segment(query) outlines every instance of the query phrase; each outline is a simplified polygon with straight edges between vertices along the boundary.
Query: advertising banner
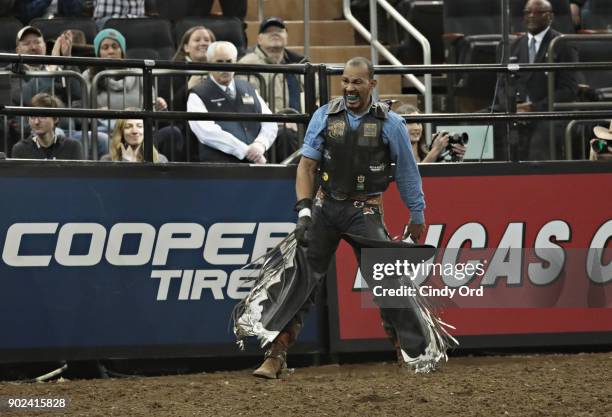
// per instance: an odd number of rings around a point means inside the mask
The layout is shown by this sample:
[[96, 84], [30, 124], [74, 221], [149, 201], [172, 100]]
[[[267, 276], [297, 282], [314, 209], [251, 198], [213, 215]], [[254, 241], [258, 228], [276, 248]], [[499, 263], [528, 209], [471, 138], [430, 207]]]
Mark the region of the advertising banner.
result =
[[[492, 336], [507, 336], [503, 345], [598, 343], [609, 342], [612, 329], [612, 202], [608, 188], [612, 181], [612, 172], [566, 172], [562, 169], [539, 169], [538, 173], [505, 172], [494, 169], [481, 169], [479, 174], [456, 169], [452, 175], [443, 175], [433, 170], [424, 172], [423, 185], [427, 203], [426, 220], [428, 226], [423, 242], [440, 249], [426, 266], [461, 266], [471, 262], [481, 270], [458, 274], [459, 269], [446, 273], [434, 269], [411, 277], [426, 295], [432, 295], [442, 319], [456, 328], [451, 333], [459, 337], [467, 347], [500, 346]], [[388, 345], [370, 343], [385, 340], [378, 311], [372, 300], [372, 290], [365, 285], [349, 245], [343, 242], [336, 256], [336, 285], [328, 287], [333, 304], [330, 322], [332, 350], [367, 350]], [[410, 216], [393, 184], [384, 196], [385, 218], [390, 234], [399, 234]], [[587, 339], [557, 338], [557, 334], [590, 334]], [[515, 335], [540, 335], [531, 340]], [[376, 272], [383, 271], [384, 264], [379, 264]], [[376, 288], [376, 295], [380, 297], [382, 289]]]
[[[71, 357], [97, 356], [101, 351], [111, 355], [172, 355], [239, 354], [231, 328], [230, 318], [233, 306], [249, 292], [250, 283], [244, 282], [258, 272], [243, 267], [261, 256], [294, 229], [294, 175], [291, 169], [208, 168], [174, 169], [141, 166], [127, 167], [58, 166], [35, 163], [28, 169], [12, 169], [5, 163], [1, 168], [0, 187], [3, 194], [0, 213], [0, 325], [4, 334], [0, 341], [2, 360], [16, 359], [26, 352], [59, 350]], [[315, 346], [318, 341], [318, 320], [311, 317], [300, 340]]]

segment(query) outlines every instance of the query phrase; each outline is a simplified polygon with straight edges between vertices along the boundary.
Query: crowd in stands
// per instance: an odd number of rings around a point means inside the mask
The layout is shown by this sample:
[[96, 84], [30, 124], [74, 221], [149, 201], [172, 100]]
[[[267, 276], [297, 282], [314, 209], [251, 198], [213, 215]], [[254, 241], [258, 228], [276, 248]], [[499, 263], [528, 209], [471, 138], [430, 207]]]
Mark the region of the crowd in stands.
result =
[[[141, 50], [130, 46], [134, 40], [112, 25], [114, 20], [127, 18], [166, 17], [170, 14], [167, 2], [138, 0], [44, 0], [0, 1], [0, 16], [14, 16], [25, 25], [16, 34], [15, 52], [19, 54], [62, 56], [92, 56], [109, 59], [143, 58]], [[299, 113], [304, 111], [304, 87], [302, 77], [294, 74], [263, 73], [256, 77], [224, 71], [215, 72], [195, 71], [157, 76], [152, 97], [155, 111], [274, 113]], [[300, 140], [297, 125], [253, 122], [192, 121], [188, 123], [156, 122], [154, 136], [156, 161], [189, 161], [267, 163], [273, 149], [276, 161], [289, 156], [299, 147]], [[115, 70], [98, 66], [88, 68], [13, 64], [7, 68], [10, 72], [10, 104], [18, 106], [39, 106], [43, 103], [76, 107], [118, 110], [143, 107], [143, 83], [139, 70]], [[18, 118], [8, 119], [8, 137], [0, 138], [0, 150], [12, 157], [25, 154], [49, 157], [65, 156], [68, 148], [74, 157], [78, 152], [84, 158], [117, 161], [137, 161], [142, 159], [142, 134], [137, 138], [142, 122], [135, 120], [91, 120], [85, 125], [76, 119], [40, 122], [42, 118]], [[206, 63], [287, 64], [307, 62], [307, 58], [287, 49], [289, 30], [280, 17], [267, 17], [260, 24], [255, 48], [245, 52], [246, 42], [227, 42], [227, 35], [199, 23], [180, 31], [174, 25], [176, 45], [171, 59], [178, 62]], [[553, 28], [556, 14], [549, 0], [526, 0], [522, 10], [525, 33], [514, 38], [510, 52], [511, 60], [520, 63], [546, 63], [549, 44], [562, 33]], [[515, 79], [512, 92], [505, 91], [502, 84], [487, 96], [496, 98], [490, 110], [506, 111], [505, 96], [515, 94], [517, 112], [545, 111], [548, 107], [547, 73], [542, 72], [520, 73]], [[448, 134], [438, 134], [425, 139], [420, 123], [407, 124], [416, 160], [422, 162], [438, 162], [444, 152], [452, 151], [453, 161], [462, 161], [466, 153], [466, 145], [450, 144]], [[548, 145], [551, 125], [547, 121], [517, 124], [515, 131], [522, 138], [519, 159], [524, 160], [550, 160]], [[582, 80], [577, 72], [560, 70], [555, 78], [555, 102], [573, 102], [579, 99]], [[71, 27], [68, 18], [65, 29], [56, 35], [45, 36], [45, 26], [36, 19], [55, 17], [85, 19], [95, 24], [92, 32]], [[580, 28], [596, 0], [564, 0], [569, 5], [568, 12], [575, 30]], [[246, 15], [246, 0], [220, 1], [224, 15], [243, 21]], [[556, 62], [577, 62], [579, 57], [575, 48], [567, 43], [560, 43], [552, 59]], [[591, 141], [591, 159], [605, 159], [608, 147], [598, 141], [612, 141], [601, 133]], [[209, 14], [213, 0], [198, 2], [198, 13]], [[419, 113], [418, 108], [405, 105], [394, 108], [401, 114]], [[53, 133], [38, 134], [41, 125], [53, 127]], [[558, 123], [557, 131], [562, 132], [566, 124]], [[141, 33], [143, 39], [151, 34]]]

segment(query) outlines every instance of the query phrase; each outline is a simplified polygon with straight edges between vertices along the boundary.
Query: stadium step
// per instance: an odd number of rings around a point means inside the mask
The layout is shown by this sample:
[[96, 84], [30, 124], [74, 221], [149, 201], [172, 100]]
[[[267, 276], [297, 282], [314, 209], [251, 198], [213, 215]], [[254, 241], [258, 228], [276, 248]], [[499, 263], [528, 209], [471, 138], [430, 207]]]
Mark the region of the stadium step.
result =
[[[310, 26], [310, 44], [313, 46], [321, 46], [325, 45], [334, 46], [354, 45], [354, 32], [352, 27], [348, 21], [342, 20], [320, 20], [318, 21], [311, 21]], [[304, 45], [304, 23], [302, 20], [296, 21], [286, 21], [288, 36], [288, 41], [290, 46], [300, 46]], [[260, 22], [256, 21], [247, 21], [247, 35], [249, 42], [249, 47], [254, 47], [257, 42], [257, 38]]]
[[[304, 16], [304, 0], [264, 0], [264, 16], [277, 16], [281, 17], [285, 20], [303, 20]], [[310, 2], [310, 16], [311, 20], [333, 20], [342, 17], [342, 0], [318, 0]], [[248, 7], [246, 21], [258, 21], [258, 0], [248, 0]]]

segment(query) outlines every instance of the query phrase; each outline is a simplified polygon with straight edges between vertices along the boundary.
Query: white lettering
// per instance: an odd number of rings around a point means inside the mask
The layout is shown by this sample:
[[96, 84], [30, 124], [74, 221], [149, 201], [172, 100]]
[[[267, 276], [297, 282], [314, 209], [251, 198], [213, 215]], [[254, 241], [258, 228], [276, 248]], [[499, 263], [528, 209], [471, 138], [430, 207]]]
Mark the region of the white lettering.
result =
[[151, 278], [159, 278], [160, 280], [156, 299], [159, 301], [167, 300], [170, 283], [171, 279], [176, 278], [180, 278], [182, 271], [178, 270], [153, 270], [151, 273]]
[[[196, 223], [166, 223], [160, 227], [156, 246], [153, 258], [153, 265], [166, 265], [169, 253], [171, 249], [196, 249], [201, 248], [204, 243], [205, 231], [201, 225]], [[177, 234], [184, 234], [188, 237], [173, 237]]]
[[[102, 258], [107, 231], [101, 224], [93, 223], [66, 223], [59, 231], [57, 244], [55, 252], [55, 259], [60, 265], [67, 266], [92, 266], [98, 264]], [[90, 235], [91, 239], [87, 253], [82, 255], [74, 255], [70, 253], [73, 241], [75, 235]]]
[[219, 300], [224, 299], [223, 290], [227, 283], [227, 274], [222, 270], [196, 270], [191, 293], [191, 300], [197, 300], [201, 299], [202, 290], [206, 288], [210, 289], [214, 299]]
[[607, 220], [596, 232], [591, 242], [587, 256], [587, 272], [590, 279], [596, 283], [603, 284], [612, 280], [612, 261], [605, 265], [603, 265], [603, 257], [605, 249], [609, 252], [612, 249], [606, 249], [607, 243], [612, 237], [612, 220]]
[[55, 234], [59, 223], [16, 223], [11, 225], [7, 231], [2, 257], [3, 260], [7, 265], [15, 267], [30, 267], [49, 266], [52, 257], [47, 255], [19, 255], [21, 240], [24, 235], [51, 234]]
[[[286, 222], [288, 223], [261, 223], [258, 225], [251, 261], [252, 262], [265, 254], [270, 249], [274, 247], [288, 235], [295, 227], [295, 223]], [[281, 235], [277, 237], [273, 237], [272, 234]]]
[[259, 270], [247, 269], [238, 269], [231, 272], [227, 292], [228, 298], [239, 300], [245, 298], [249, 294], [250, 290], [253, 286], [255, 278], [258, 276]]
[[523, 231], [524, 223], [510, 223], [507, 227], [490, 262], [488, 267], [482, 280], [480, 285], [495, 286], [496, 280], [500, 277], [507, 277], [507, 285], [514, 285], [522, 283], [521, 282]]
[[[119, 266], [138, 266], [147, 264], [151, 259], [153, 248], [155, 241], [156, 231], [154, 227], [146, 223], [117, 223], [110, 229], [105, 256], [108, 264]], [[127, 255], [121, 254], [121, 249], [123, 241], [125, 235], [131, 235], [140, 235], [138, 250], [136, 254], [131, 254]]]
[[558, 278], [565, 265], [566, 257], [565, 253], [562, 247], [552, 242], [552, 237], [557, 242], [567, 242], [570, 238], [570, 227], [566, 222], [559, 220], [555, 220], [549, 222], [543, 226], [537, 234], [534, 246], [534, 252], [537, 257], [546, 262], [536, 262], [528, 264], [528, 275], [531, 282], [537, 285], [548, 285]]
[[224, 235], [248, 234], [252, 234], [255, 228], [256, 223], [218, 223], [213, 225], [209, 229], [206, 244], [203, 255], [205, 260], [209, 263], [215, 265], [243, 265], [247, 263], [249, 258], [249, 254], [220, 254], [221, 249], [240, 249], [244, 247], [244, 238], [234, 238], [224, 237]]

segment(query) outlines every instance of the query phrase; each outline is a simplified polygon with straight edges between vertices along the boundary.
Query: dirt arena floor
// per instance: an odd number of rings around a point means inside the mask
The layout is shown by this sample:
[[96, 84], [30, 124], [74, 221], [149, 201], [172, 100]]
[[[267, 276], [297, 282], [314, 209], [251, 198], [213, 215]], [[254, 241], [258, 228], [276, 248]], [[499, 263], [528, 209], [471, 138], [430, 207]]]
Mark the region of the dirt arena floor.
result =
[[392, 363], [374, 363], [297, 368], [294, 374], [284, 379], [269, 381], [253, 378], [248, 370], [159, 377], [145, 377], [118, 379], [60, 380], [43, 383], [0, 382], [0, 398], [55, 397], [67, 398], [71, 404], [62, 412], [24, 410], [16, 412], [0, 409], [1, 416], [215, 416], [485, 416], [612, 416], [612, 352], [606, 353], [507, 356], [501, 357], [454, 357], [441, 372], [424, 375], [416, 375], [399, 369]]

